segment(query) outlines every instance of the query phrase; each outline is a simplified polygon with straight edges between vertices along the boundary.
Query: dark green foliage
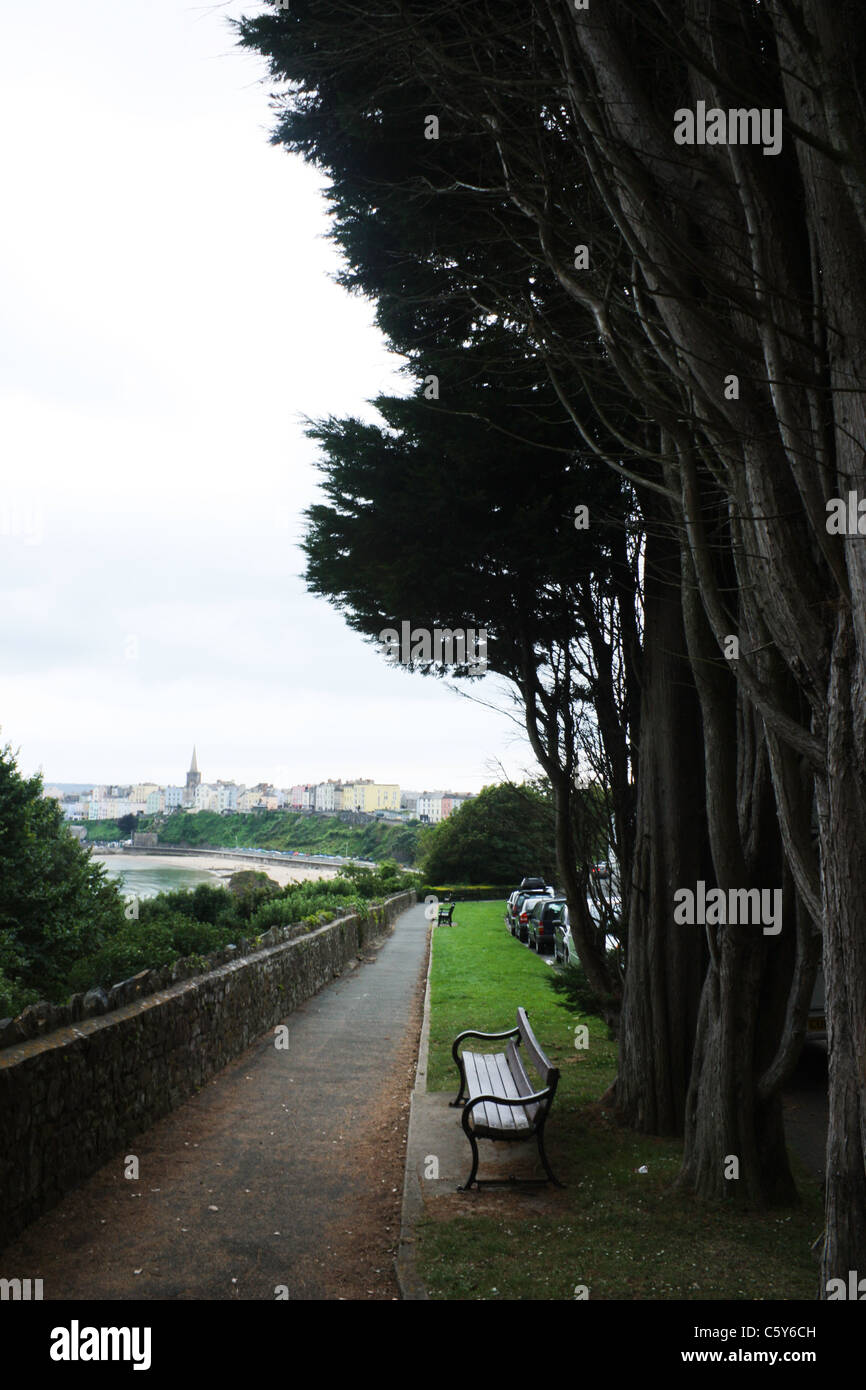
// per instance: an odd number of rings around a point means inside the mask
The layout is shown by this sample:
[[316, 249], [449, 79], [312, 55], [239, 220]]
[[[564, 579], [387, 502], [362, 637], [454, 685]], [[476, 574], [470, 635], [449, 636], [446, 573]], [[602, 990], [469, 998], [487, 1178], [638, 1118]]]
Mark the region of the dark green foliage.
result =
[[246, 879], [240, 892], [230, 887], [201, 884], [191, 890], [178, 890], [141, 901], [137, 920], [124, 920], [121, 929], [110, 942], [76, 962], [69, 972], [67, 992], [84, 990], [98, 984], [106, 987], [145, 969], [170, 964], [181, 957], [202, 957], [244, 938], [251, 940], [275, 925], [290, 925], [303, 922], [314, 928], [342, 913], [366, 912], [370, 902], [402, 891], [415, 882], [391, 862], [380, 872], [353, 868], [357, 883], [349, 876], [278, 888], [266, 875], [253, 871], [232, 877]]
[[58, 1002], [65, 998], [67, 974], [76, 959], [101, 947], [120, 930], [124, 922], [124, 901], [116, 885], [70, 835], [56, 800], [42, 797], [42, 778], [24, 779], [19, 772], [10, 746], [0, 749], [0, 1005], [16, 1012], [35, 997]]
[[[108, 987], [147, 969], [172, 964], [182, 953], [174, 944], [174, 934], [171, 921], [148, 922], [140, 921], [125, 921], [123, 929], [115, 938], [93, 953], [75, 963], [69, 973], [66, 992], [83, 992], [98, 985]], [[185, 929], [190, 925], [186, 918], [180, 918]]]
[[492, 885], [488, 884], [475, 885], [459, 884], [437, 885], [423, 885], [417, 890], [419, 901], [424, 901], [430, 894], [441, 900], [450, 900], [456, 902], [474, 902], [497, 901], [507, 898], [516, 885], [512, 882], [507, 884]]
[[551, 882], [556, 873], [553, 805], [550, 799], [528, 784], [521, 786], [506, 783], [484, 788], [480, 794], [457, 809], [449, 818], [433, 828], [425, 839], [424, 874], [429, 882], [449, 881], [483, 884], [494, 882], [517, 884], [526, 874], [539, 874]]
[[279, 892], [280, 885], [265, 872], [253, 870], [241, 870], [232, 874], [228, 881], [228, 889], [239, 897], [244, 897], [249, 893], [264, 889], [273, 892]]

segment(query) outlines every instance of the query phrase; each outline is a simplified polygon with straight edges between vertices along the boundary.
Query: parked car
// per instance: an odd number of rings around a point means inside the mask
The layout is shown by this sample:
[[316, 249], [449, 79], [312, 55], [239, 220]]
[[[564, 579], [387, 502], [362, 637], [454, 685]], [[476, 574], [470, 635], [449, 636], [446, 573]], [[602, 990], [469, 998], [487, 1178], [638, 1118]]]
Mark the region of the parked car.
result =
[[508, 922], [511, 933], [516, 936], [519, 935], [519, 917], [523, 904], [528, 897], [533, 896], [526, 890], [517, 890], [509, 900], [510, 907], [508, 915]]
[[544, 893], [535, 892], [521, 895], [517, 905], [517, 918], [514, 933], [524, 943], [528, 943], [529, 918], [533, 908], [538, 901], [549, 901], [555, 897], [554, 888], [547, 888]]
[[522, 889], [518, 888], [511, 893], [506, 903], [505, 922], [512, 934], [514, 934], [515, 911], [517, 899], [521, 896]]
[[554, 896], [554, 887], [545, 884], [544, 880], [540, 878], [523, 879], [520, 886], [513, 891], [507, 900], [505, 919], [510, 932], [514, 935], [518, 935], [518, 919], [520, 910], [527, 897], [535, 897], [541, 895]]
[[[566, 904], [560, 916], [554, 923], [554, 941], [553, 952], [555, 961], [564, 965], [576, 965], [580, 963], [578, 954], [572, 937], [568, 906]], [[621, 944], [618, 938], [611, 934], [607, 934], [605, 940], [606, 950], [621, 950]], [[600, 924], [600, 916], [598, 907], [588, 896], [587, 905], [591, 918], [596, 924]]]
[[544, 951], [554, 951], [555, 935], [555, 927], [567, 906], [565, 898], [561, 897], [550, 898], [544, 897], [536, 901], [528, 917], [527, 930], [527, 939], [530, 949], [534, 949], [540, 953]]
[[517, 934], [517, 921], [520, 916], [520, 909], [524, 906], [525, 899], [537, 897], [539, 888], [515, 888], [506, 904], [505, 919], [514, 938]]

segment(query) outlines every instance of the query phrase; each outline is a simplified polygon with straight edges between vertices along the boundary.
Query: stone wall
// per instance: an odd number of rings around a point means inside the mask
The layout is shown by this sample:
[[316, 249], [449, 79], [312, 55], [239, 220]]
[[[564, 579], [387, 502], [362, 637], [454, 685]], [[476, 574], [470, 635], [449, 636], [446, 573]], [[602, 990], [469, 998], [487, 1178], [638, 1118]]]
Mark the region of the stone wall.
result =
[[[123, 1154], [136, 1135], [180, 1104], [237, 1055], [343, 970], [370, 939], [416, 901], [414, 891], [397, 895], [363, 917], [352, 915], [272, 945], [263, 937], [263, 949], [229, 960], [204, 974], [117, 1006], [108, 1014], [92, 1016], [0, 1050], [0, 1248], [115, 1154]], [[293, 936], [293, 929], [278, 929], [274, 934]]]

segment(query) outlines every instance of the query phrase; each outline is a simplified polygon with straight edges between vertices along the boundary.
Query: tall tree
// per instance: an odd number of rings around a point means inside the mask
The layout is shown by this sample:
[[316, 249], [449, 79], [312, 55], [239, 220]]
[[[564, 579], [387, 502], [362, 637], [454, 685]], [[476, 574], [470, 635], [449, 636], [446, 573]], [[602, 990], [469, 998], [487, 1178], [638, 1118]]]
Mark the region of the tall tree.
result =
[[13, 751], [8, 744], [0, 750], [0, 980], [6, 976], [10, 1008], [22, 999], [45, 998], [58, 1002], [66, 998], [69, 969], [79, 957], [97, 949], [124, 925], [124, 901], [115, 882], [107, 880], [103, 867], [91, 861], [90, 853], [70, 835], [57, 800], [43, 796], [41, 777], [23, 778]]

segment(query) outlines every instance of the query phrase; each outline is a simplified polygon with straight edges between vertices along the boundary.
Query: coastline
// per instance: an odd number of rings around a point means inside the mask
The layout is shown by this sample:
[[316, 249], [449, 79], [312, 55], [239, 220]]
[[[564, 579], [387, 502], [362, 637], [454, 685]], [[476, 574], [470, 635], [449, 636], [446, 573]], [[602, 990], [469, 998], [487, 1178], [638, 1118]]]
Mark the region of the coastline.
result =
[[274, 861], [253, 862], [248, 858], [229, 858], [203, 851], [199, 854], [146, 853], [139, 856], [134, 851], [121, 854], [104, 854], [94, 851], [93, 858], [99, 862], [116, 866], [145, 867], [157, 870], [182, 868], [213, 873], [225, 884], [233, 873], [244, 870], [256, 870], [264, 872], [282, 887], [290, 883], [337, 877], [339, 870], [337, 866], [313, 866]]

